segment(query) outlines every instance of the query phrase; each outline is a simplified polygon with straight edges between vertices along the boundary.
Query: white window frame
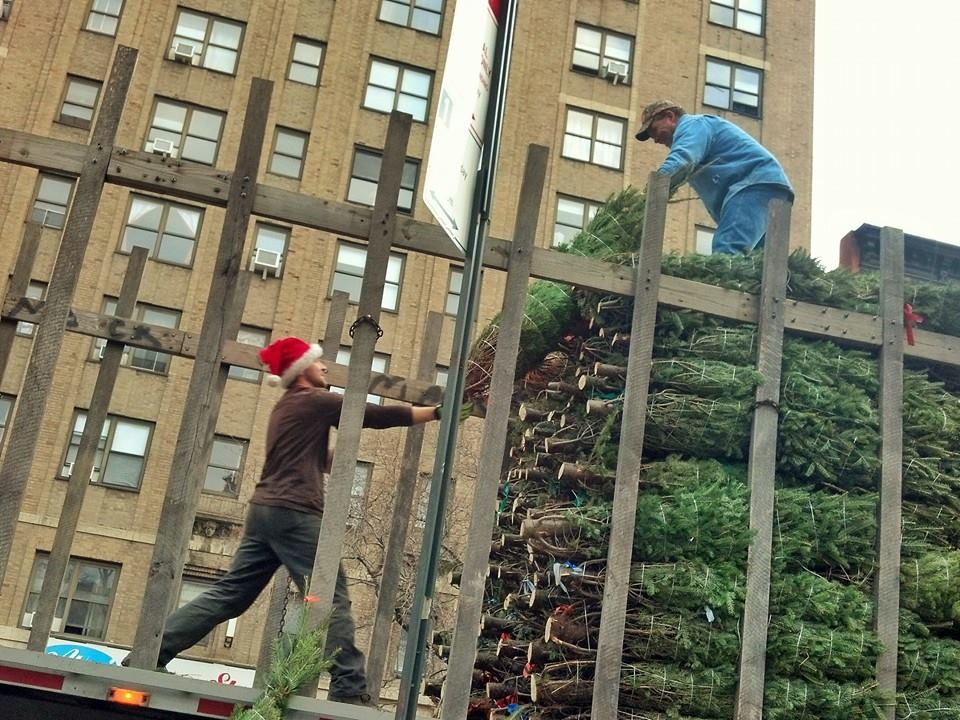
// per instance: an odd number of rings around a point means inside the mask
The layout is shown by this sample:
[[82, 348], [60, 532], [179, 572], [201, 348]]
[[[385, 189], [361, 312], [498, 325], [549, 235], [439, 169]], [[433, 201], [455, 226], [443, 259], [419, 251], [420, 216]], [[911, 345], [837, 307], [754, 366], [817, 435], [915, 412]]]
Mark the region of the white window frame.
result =
[[[371, 373], [389, 374], [391, 356], [384, 353], [375, 352], [372, 359], [371, 366]], [[347, 346], [339, 346], [335, 361], [336, 363], [341, 365], [348, 366], [351, 358], [351, 348]], [[366, 402], [372, 404], [379, 405], [383, 405], [383, 397], [373, 394], [368, 393], [366, 397]], [[345, 390], [339, 386], [332, 386], [328, 389], [338, 394], [344, 394]]]
[[[120, 240], [119, 253], [130, 254], [133, 248], [138, 246], [146, 248], [151, 259], [168, 264], [184, 267], [192, 267], [197, 245], [201, 231], [205, 208], [173, 202], [152, 196], [131, 193], [127, 213], [127, 217]], [[144, 223], [138, 224], [138, 220], [133, 217], [134, 210], [138, 204], [144, 207], [150, 206], [161, 213], [155, 229]], [[165, 249], [168, 243], [183, 243], [189, 245], [189, 256], [185, 262], [180, 262]], [[144, 242], [132, 242], [133, 233], [153, 234], [154, 238], [151, 244]], [[182, 230], [190, 231], [190, 224], [187, 220], [189, 216], [195, 216], [196, 220], [191, 234], [184, 234]], [[140, 217], [145, 217], [147, 213], [142, 213]], [[144, 236], [137, 240], [146, 240]]]
[[[275, 175], [291, 178], [298, 180], [302, 178], [306, 155], [310, 137], [309, 133], [278, 125], [276, 128], [268, 172]], [[296, 173], [292, 172], [282, 166], [287, 163], [296, 163]], [[301, 145], [298, 152], [294, 145], [298, 143]]]
[[[226, 119], [226, 113], [214, 109], [157, 96], [154, 103], [153, 113], [144, 148], [145, 152], [154, 152], [207, 165], [215, 165], [219, 151]], [[199, 116], [217, 120], [219, 124], [215, 137], [195, 125], [195, 121]], [[183, 119], [170, 119], [157, 116], [162, 107], [169, 113], [183, 114]], [[172, 150], [168, 153], [164, 148], [162, 152], [156, 144], [157, 139], [172, 144]], [[202, 154], [196, 151], [202, 148], [208, 149], [212, 145], [212, 157], [209, 152]]]
[[[68, 74], [57, 122], [61, 124], [84, 129], [90, 128], [94, 117], [102, 85], [101, 81]], [[89, 100], [88, 93], [93, 90], [93, 100]]]
[[702, 255], [712, 255], [712, 243], [715, 232], [715, 228], [705, 226], [697, 224], [695, 228], [694, 238], [695, 242], [694, 253]]
[[[563, 144], [562, 157], [588, 163], [615, 170], [622, 171], [624, 162], [624, 142], [626, 134], [626, 119], [580, 108], [568, 106], [566, 116]], [[613, 125], [619, 125], [619, 144], [599, 139], [598, 135], [607, 129], [613, 129]], [[577, 128], [571, 128], [571, 120], [588, 120], [591, 126], [588, 136], [584, 134]], [[602, 153], [609, 148], [617, 148], [617, 164], [607, 161]], [[587, 144], [585, 155], [579, 148], [585, 140]]]
[[[215, 434], [211, 448], [211, 454], [205, 471], [204, 484], [202, 488], [203, 494], [234, 498], [239, 496], [240, 485], [249, 441], [245, 439], [233, 437], [221, 434]], [[208, 487], [208, 482], [211, 471], [226, 471], [232, 474], [233, 482], [232, 491], [228, 486], [227, 477], [221, 477], [224, 484], [224, 490], [215, 490]], [[218, 444], [222, 446], [233, 446], [239, 448], [239, 456], [235, 466], [226, 463], [217, 459]]]
[[[603, 203], [585, 198], [562, 194], [558, 194], [555, 213], [554, 231], [551, 246], [557, 247], [571, 243], [582, 230], [593, 220]], [[561, 208], [563, 204], [574, 205], [579, 205], [580, 225], [574, 225], [567, 222], [561, 222]], [[558, 227], [567, 228], [573, 232], [567, 237], [568, 232], [559, 231]]]
[[[124, 346], [121, 365], [140, 371], [160, 375], [168, 375], [172, 358], [170, 354], [144, 348], [129, 346]], [[179, 310], [137, 302], [132, 320], [139, 323], [174, 329], [178, 327], [182, 315]], [[107, 341], [103, 338], [94, 338], [90, 360], [98, 363], [102, 357]], [[105, 297], [103, 307], [103, 315], [114, 315], [116, 311], [117, 298]]]
[[[190, 45], [193, 51], [193, 56], [189, 63], [212, 71], [235, 76], [245, 33], [245, 23], [189, 8], [182, 7], [178, 7], [168, 56], [170, 60], [181, 61], [177, 51]], [[203, 28], [199, 32], [183, 23], [187, 16], [203, 21]], [[235, 34], [235, 38], [227, 38], [227, 34]]]
[[444, 307], [444, 313], [451, 316], [455, 316], [459, 313], [463, 283], [463, 277], [464, 267], [451, 265], [448, 274], [448, 284]]
[[[242, 325], [238, 329], [237, 342], [255, 346], [259, 348], [265, 348], [269, 343], [271, 330], [250, 325]], [[259, 383], [263, 373], [259, 370], [233, 365], [229, 365], [228, 378], [248, 382]]]
[[[374, 57], [370, 63], [363, 103], [364, 108], [374, 111], [388, 114], [394, 109], [409, 113], [415, 122], [426, 123], [429, 114], [434, 74], [429, 70], [386, 59]], [[427, 84], [425, 95], [412, 91], [411, 85], [416, 82], [421, 82], [425, 77]], [[396, 74], [392, 81], [387, 78], [390, 74]], [[376, 83], [373, 75], [377, 74]]]
[[[368, 247], [340, 239], [338, 243], [328, 298], [337, 290], [342, 290], [350, 295], [350, 304], [359, 303], [360, 291], [364, 274]], [[389, 312], [398, 312], [406, 256], [398, 253], [390, 253], [388, 264], [381, 308]], [[348, 259], [356, 264], [347, 264]]]
[[[351, 175], [347, 192], [348, 201], [372, 207], [377, 190], [383, 153], [379, 150], [361, 146], [355, 146], [351, 169]], [[397, 208], [401, 212], [413, 214], [419, 178], [420, 161], [414, 158], [407, 157], [404, 162]]]
[[[32, 299], [40, 300], [44, 299], [47, 291], [48, 283], [42, 281], [30, 280], [26, 290], [25, 297]], [[15, 334], [22, 337], [32, 337], [34, 332], [35, 323], [22, 321], [18, 321], [15, 330]]]
[[2, 449], [7, 427], [8, 427], [13, 415], [13, 410], [16, 400], [16, 396], [5, 393], [0, 393], [0, 449]]
[[124, 0], [92, 0], [85, 24], [84, 29], [90, 32], [111, 36], [116, 36], [123, 9]]
[[[574, 44], [571, 63], [574, 70], [590, 73], [615, 83], [629, 84], [631, 76], [632, 62], [634, 47], [634, 38], [628, 35], [589, 25], [578, 23], [575, 25]], [[625, 52], [621, 52], [619, 48], [612, 47], [611, 40], [624, 41], [628, 44]]]
[[[139, 491], [141, 487], [155, 424], [152, 422], [111, 414], [105, 420], [95, 454], [94, 463], [89, 480], [101, 486], [130, 491]], [[73, 416], [71, 429], [58, 478], [67, 479], [71, 476], [87, 416], [87, 410], [76, 410]], [[113, 457], [140, 458], [139, 470], [135, 484], [111, 482], [110, 473], [110, 462]], [[136, 451], [138, 442], [128, 445], [128, 440], [122, 439], [122, 450], [115, 448], [118, 433], [122, 430], [132, 431], [136, 434], [146, 433], [140, 453]]]
[[[294, 36], [291, 48], [291, 56], [286, 79], [296, 83], [319, 87], [322, 75], [323, 65], [326, 54], [326, 43], [299, 36]], [[314, 58], [314, 53], [319, 56]]]
[[365, 503], [373, 473], [374, 463], [365, 461], [357, 460], [354, 477], [351, 487], [351, 493], [346, 524], [349, 528], [357, 528], [365, 516]]
[[[38, 175], [37, 187], [31, 211], [31, 221], [40, 223], [44, 227], [51, 228], [62, 231], [66, 221], [75, 187], [75, 181], [69, 178], [45, 173]], [[52, 197], [52, 189], [68, 186], [67, 198], [64, 202], [58, 193], [57, 197]]]
[[[105, 639], [109, 625], [121, 570], [121, 565], [97, 561], [70, 556], [58, 596], [53, 622], [53, 635], [69, 635], [91, 639]], [[49, 552], [37, 552], [34, 561], [29, 583], [20, 618], [19, 627], [30, 628], [39, 602], [39, 597], [49, 560]], [[107, 602], [92, 602], [91, 593], [82, 592], [83, 599], [77, 599], [82, 594], [77, 587], [82, 573], [89, 570], [106, 571], [110, 574], [110, 585], [107, 596], [99, 596]], [[102, 628], [97, 632], [88, 631], [86, 624], [81, 627], [80, 632], [71, 632], [66, 629], [66, 619], [76, 617], [77, 613], [72, 611], [74, 602], [83, 603], [87, 608], [87, 620], [93, 605], [106, 608], [103, 612]]]
[[[762, 113], [762, 104], [764, 73], [762, 69], [707, 56], [705, 67], [703, 105], [720, 108], [737, 114], [759, 119]], [[753, 75], [757, 77], [757, 91], [745, 90], [742, 78]], [[741, 99], [755, 97], [756, 105], [736, 102], [738, 95]], [[726, 100], [722, 102], [720, 93], [726, 93]], [[725, 81], [722, 77], [724, 73], [728, 74]]]
[[449, 367], [441, 364], [436, 364], [435, 371], [434, 384], [444, 389], [446, 389], [449, 373]]
[[419, 32], [438, 36], [442, 27], [443, 17], [443, 0], [381, 0], [381, 4], [377, 19], [383, 22], [409, 28]]
[[708, 22], [758, 36], [763, 36], [765, 29], [765, 15], [764, 0], [710, 0]]
[[253, 246], [249, 268], [251, 272], [261, 273], [264, 281], [271, 272], [275, 278], [281, 278], [286, 261], [291, 234], [290, 228], [259, 221], [255, 224]]

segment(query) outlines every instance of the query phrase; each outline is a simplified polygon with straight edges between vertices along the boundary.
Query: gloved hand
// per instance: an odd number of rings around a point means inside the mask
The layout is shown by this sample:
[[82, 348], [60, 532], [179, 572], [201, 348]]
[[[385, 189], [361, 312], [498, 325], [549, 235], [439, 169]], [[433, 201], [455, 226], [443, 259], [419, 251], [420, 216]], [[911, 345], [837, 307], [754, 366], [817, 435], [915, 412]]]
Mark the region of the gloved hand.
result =
[[[459, 413], [458, 422], [462, 423], [464, 421], [472, 415], [474, 407], [472, 401], [461, 405], [459, 409]], [[447, 409], [439, 405], [435, 407], [436, 419], [441, 420]]]

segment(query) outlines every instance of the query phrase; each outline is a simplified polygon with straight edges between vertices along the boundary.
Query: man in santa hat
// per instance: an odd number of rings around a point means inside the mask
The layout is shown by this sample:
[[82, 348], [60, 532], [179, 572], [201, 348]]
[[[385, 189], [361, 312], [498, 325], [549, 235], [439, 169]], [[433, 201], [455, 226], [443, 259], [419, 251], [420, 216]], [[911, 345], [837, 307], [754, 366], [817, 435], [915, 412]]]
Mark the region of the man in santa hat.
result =
[[[271, 384], [279, 384], [287, 390], [271, 411], [266, 438], [266, 456], [260, 479], [251, 498], [244, 533], [229, 572], [210, 589], [172, 614], [167, 620], [158, 660], [160, 667], [171, 661], [179, 652], [195, 644], [218, 624], [243, 613], [259, 595], [282, 563], [302, 593], [306, 593], [316, 551], [324, 505], [324, 477], [329, 464], [329, 434], [339, 423], [343, 397], [328, 390], [327, 367], [321, 360], [321, 348], [295, 337], [284, 337], [258, 352], [262, 362], [269, 367]], [[354, 644], [355, 629], [346, 585], [341, 572], [336, 581], [332, 616], [327, 635], [327, 653], [338, 651], [333, 662], [328, 700], [361, 705], [372, 704], [366, 683], [363, 654]], [[384, 406], [367, 404], [362, 426], [379, 429], [420, 424], [439, 419], [440, 407]]]

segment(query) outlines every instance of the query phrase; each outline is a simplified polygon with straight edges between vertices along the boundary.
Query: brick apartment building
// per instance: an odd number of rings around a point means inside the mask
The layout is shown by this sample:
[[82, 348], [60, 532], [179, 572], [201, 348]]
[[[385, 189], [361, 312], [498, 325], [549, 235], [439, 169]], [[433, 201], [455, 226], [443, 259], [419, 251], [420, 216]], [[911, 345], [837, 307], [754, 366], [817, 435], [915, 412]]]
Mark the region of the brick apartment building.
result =
[[[455, 0], [169, 0], [4, 0], [0, 32], [0, 126], [86, 144], [117, 45], [136, 47], [140, 54], [118, 136], [118, 145], [230, 170], [235, 162], [245, 102], [252, 77], [268, 78], [275, 84], [258, 182], [342, 202], [372, 205], [388, 116], [395, 107], [414, 116], [400, 210], [429, 221], [420, 193]], [[742, 126], [780, 157], [797, 191], [791, 235], [796, 246], [810, 247], [814, 0], [520, 0], [491, 234], [510, 237], [528, 143], [551, 147], [537, 241], [543, 248], [574, 236], [608, 194], [644, 181], [664, 156], [664, 149], [632, 140], [639, 111], [652, 99], [668, 96], [692, 111], [721, 114]], [[191, 368], [191, 361], [144, 350], [127, 349], [61, 595], [58, 629], [67, 636], [120, 647], [132, 642]], [[224, 211], [109, 185], [103, 195], [73, 305], [111, 313], [132, 246], [151, 249], [136, 316], [145, 322], [199, 332]], [[0, 643], [23, 646], [36, 599], [95, 379], [101, 343], [69, 334], [61, 354], [2, 592]], [[366, 256], [362, 242], [254, 218], [246, 243], [246, 267], [253, 275], [239, 339], [257, 345], [287, 334], [321, 338], [332, 290], [358, 295]], [[237, 544], [245, 506], [262, 462], [266, 419], [279, 391], [261, 384], [258, 372], [234, 367], [228, 382], [180, 596], [185, 602], [224, 571]], [[447, 311], [436, 380], [442, 384], [460, 292], [460, 267], [444, 259], [396, 251], [390, 259], [375, 369], [410, 378], [413, 372], [428, 311]], [[354, 489], [348, 557], [361, 645], [368, 640], [372, 595], [404, 433], [395, 429], [365, 437]], [[0, 269], [11, 271], [26, 219], [45, 225], [29, 293], [41, 298], [51, 272], [73, 187], [70, 179], [0, 163]], [[233, 626], [217, 629], [187, 655], [243, 667], [255, 662], [266, 602], [264, 597]], [[684, 253], [709, 245], [710, 218], [688, 191], [682, 191], [668, 213], [667, 248]], [[0, 386], [0, 434], [11, 418], [31, 346], [31, 326], [21, 323], [10, 364]], [[469, 463], [463, 462], [452, 501], [458, 527], [465, 528], [470, 486]], [[496, 312], [502, 277], [486, 273], [481, 322]], [[468, 459], [477, 443], [480, 423], [468, 424], [462, 444]], [[346, 334], [337, 360], [350, 358]], [[455, 595], [442, 593], [447, 613]]]

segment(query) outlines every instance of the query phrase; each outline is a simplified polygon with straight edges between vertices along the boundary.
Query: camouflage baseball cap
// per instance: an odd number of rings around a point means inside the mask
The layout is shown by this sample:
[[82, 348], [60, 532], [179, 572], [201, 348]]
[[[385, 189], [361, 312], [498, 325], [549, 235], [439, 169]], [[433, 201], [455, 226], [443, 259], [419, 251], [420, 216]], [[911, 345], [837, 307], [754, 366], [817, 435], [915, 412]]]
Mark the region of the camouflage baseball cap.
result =
[[649, 137], [648, 131], [651, 124], [655, 117], [660, 113], [666, 110], [677, 109], [681, 109], [680, 105], [670, 100], [660, 99], [647, 105], [642, 112], [642, 124], [635, 136], [638, 141], [646, 141]]

